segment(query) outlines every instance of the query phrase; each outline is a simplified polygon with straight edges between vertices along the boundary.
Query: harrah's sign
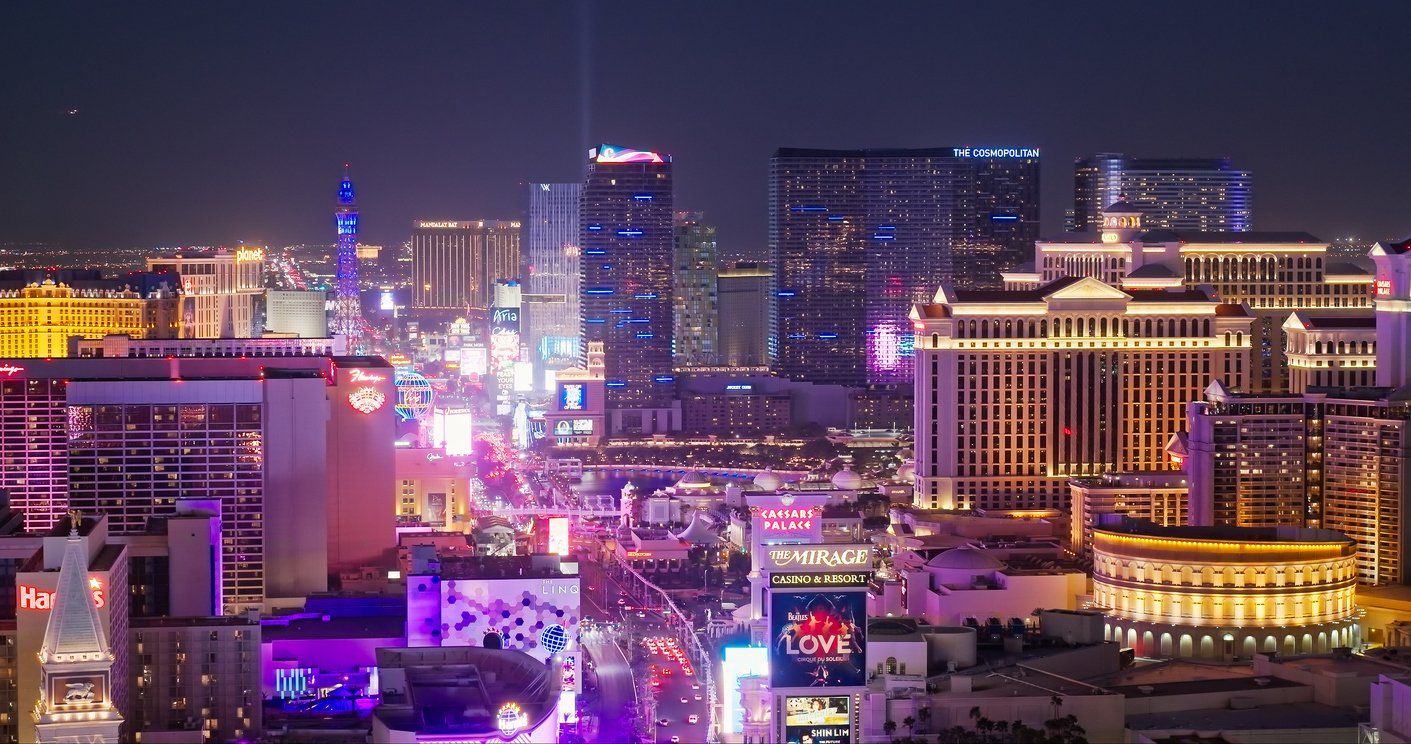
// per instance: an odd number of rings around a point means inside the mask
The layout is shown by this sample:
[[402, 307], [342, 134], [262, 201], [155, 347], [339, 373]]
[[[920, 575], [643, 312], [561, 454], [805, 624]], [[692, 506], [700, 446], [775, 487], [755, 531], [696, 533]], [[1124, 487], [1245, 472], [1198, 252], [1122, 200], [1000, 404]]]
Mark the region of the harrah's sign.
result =
[[[19, 609], [43, 611], [52, 611], [56, 592], [52, 591], [45, 591], [37, 587], [24, 585], [17, 585], [17, 605]], [[103, 608], [107, 602], [102, 584], [96, 579], [89, 579], [90, 592], [96, 608]]]
[[843, 568], [857, 568], [871, 566], [871, 546], [843, 545], [841, 546], [813, 546], [768, 548], [767, 553], [769, 567], [774, 569]]

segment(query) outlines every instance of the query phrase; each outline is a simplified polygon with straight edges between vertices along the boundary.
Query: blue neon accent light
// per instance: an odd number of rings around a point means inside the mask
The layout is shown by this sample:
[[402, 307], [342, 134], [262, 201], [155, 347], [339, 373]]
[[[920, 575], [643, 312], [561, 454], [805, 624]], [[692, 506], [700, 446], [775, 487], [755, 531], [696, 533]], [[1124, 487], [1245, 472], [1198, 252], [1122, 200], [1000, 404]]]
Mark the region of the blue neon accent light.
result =
[[826, 332], [822, 332], [817, 335], [820, 340], [836, 340], [838, 337], [838, 333]]
[[615, 308], [611, 310], [610, 309], [610, 313], [617, 314], [629, 314], [633, 312], [631, 308]]
[[590, 287], [585, 290], [586, 293], [592, 295], [611, 295], [615, 293], [615, 289], [610, 287]]
[[639, 294], [634, 294], [633, 297], [634, 299], [643, 300], [658, 299], [658, 293], [641, 293]]
[[670, 375], [660, 375], [652, 377], [655, 383], [671, 383], [675, 381], [674, 376]]
[[605, 383], [606, 387], [615, 388], [619, 388], [626, 387], [627, 382], [620, 380], [609, 380]]
[[600, 264], [600, 270], [609, 271], [613, 269], [613, 264]]
[[878, 229], [881, 231], [895, 231], [896, 228], [895, 225], [887, 224], [883, 224], [885, 225], [880, 225]]
[[871, 236], [876, 240], [889, 241], [897, 239], [894, 234], [884, 233], [878, 233]]
[[639, 201], [653, 201], [655, 197], [651, 194], [647, 193], [638, 193], [633, 195], [633, 199]]
[[602, 324], [606, 323], [606, 320], [602, 318], [587, 318], [583, 321], [586, 323], [593, 324]]
[[639, 339], [649, 339], [654, 338], [654, 334], [650, 332], [640, 332], [635, 334], [635, 337]]
[[803, 340], [807, 338], [807, 334], [799, 333], [788, 334], [788, 338], [792, 340]]
[[1019, 219], [1018, 215], [1008, 214], [991, 214], [991, 220], [996, 221], [1015, 221]]
[[586, 226], [586, 230], [595, 232], [603, 230], [602, 224], [590, 224]]
[[623, 237], [635, 237], [642, 236], [645, 232], [639, 228], [623, 228], [616, 231], [616, 235]]
[[645, 318], [631, 318], [625, 322], [636, 324], [645, 324], [650, 323], [650, 320]]
[[817, 205], [804, 205], [791, 208], [791, 211], [798, 213], [820, 213], [827, 212], [828, 210], [827, 206]]
[[603, 249], [586, 249], [583, 251], [584, 255], [593, 256], [603, 256], [607, 255], [607, 251]]
[[844, 221], [846, 218], [840, 215], [829, 215], [827, 218], [828, 221]]
[[776, 292], [776, 296], [781, 298], [792, 297], [796, 296], [796, 292], [792, 290], [780, 290]]

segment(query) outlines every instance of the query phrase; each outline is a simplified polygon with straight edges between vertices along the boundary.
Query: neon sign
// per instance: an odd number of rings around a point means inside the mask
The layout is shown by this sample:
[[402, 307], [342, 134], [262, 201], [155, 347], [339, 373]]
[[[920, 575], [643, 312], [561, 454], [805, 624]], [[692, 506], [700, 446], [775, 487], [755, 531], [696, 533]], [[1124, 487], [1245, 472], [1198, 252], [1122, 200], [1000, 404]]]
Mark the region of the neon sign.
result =
[[525, 715], [522, 709], [516, 702], [505, 702], [498, 710], [496, 717], [497, 726], [502, 735], [506, 737], [513, 737], [525, 724]]
[[[53, 610], [56, 591], [45, 591], [33, 586], [23, 585], [17, 585], [17, 606], [21, 609], [43, 611]], [[106, 604], [106, 596], [101, 580], [95, 577], [89, 577], [89, 584], [90, 591], [95, 607], [102, 609]]]
[[372, 387], [360, 387], [348, 394], [347, 399], [350, 406], [355, 410], [364, 414], [371, 414], [381, 409], [386, 404], [386, 395]]
[[985, 147], [975, 148], [966, 147], [962, 148], [952, 148], [953, 157], [962, 158], [1038, 158], [1040, 152], [1039, 148], [991, 148]]
[[[1380, 297], [1389, 297], [1392, 293], [1392, 282], [1388, 279], [1379, 278], [1375, 280], [1374, 286], [1375, 296]], [[1, 367], [0, 371], [4, 371]]]
[[372, 383], [383, 382], [388, 378], [384, 375], [368, 372], [362, 369], [355, 368], [349, 370], [349, 381], [357, 383]]
[[808, 548], [782, 548], [768, 550], [768, 558], [774, 568], [787, 568], [792, 566], [837, 568], [848, 567], [865, 567], [870, 565], [870, 548], [864, 547], [830, 548], [816, 547]]
[[0, 365], [0, 375], [3, 375], [7, 377], [13, 377], [25, 371], [23, 367], [7, 364]]
[[809, 531], [813, 529], [815, 512], [812, 508], [764, 508], [758, 510], [758, 514], [762, 521], [761, 528], [771, 531], [798, 532]]
[[237, 249], [234, 255], [236, 262], [243, 262], [262, 261], [266, 257], [263, 248], [257, 247], [242, 247]]

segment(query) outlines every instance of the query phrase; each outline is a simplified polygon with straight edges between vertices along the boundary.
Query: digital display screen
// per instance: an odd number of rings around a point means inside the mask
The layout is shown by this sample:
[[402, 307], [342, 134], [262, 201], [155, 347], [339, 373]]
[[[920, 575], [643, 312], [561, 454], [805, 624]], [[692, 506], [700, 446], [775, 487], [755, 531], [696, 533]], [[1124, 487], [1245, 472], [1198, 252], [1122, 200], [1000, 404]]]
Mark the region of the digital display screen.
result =
[[788, 744], [850, 744], [851, 722], [851, 710], [850, 699], [846, 696], [790, 696], [785, 699], [785, 739]]
[[587, 403], [586, 385], [581, 383], [562, 383], [559, 388], [559, 402], [560, 410], [567, 411], [578, 411], [585, 410]]
[[771, 688], [839, 687], [862, 686], [865, 679], [866, 592], [777, 592], [772, 592], [770, 604], [771, 648]]

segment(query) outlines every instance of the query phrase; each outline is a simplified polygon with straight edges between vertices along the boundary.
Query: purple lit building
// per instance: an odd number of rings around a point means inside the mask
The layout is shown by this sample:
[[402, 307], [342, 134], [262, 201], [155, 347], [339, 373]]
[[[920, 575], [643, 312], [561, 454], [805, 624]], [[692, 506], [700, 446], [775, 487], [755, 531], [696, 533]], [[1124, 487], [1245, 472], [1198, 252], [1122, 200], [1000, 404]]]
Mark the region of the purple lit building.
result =
[[908, 315], [912, 303], [928, 301], [941, 282], [964, 288], [1000, 288], [1000, 273], [1029, 259], [1039, 224], [1039, 152], [1037, 148], [948, 147], [912, 150], [882, 149], [857, 150], [779, 149], [770, 161], [770, 242], [776, 277], [778, 373], [791, 379], [854, 386], [873, 383], [910, 385], [914, 355]]

